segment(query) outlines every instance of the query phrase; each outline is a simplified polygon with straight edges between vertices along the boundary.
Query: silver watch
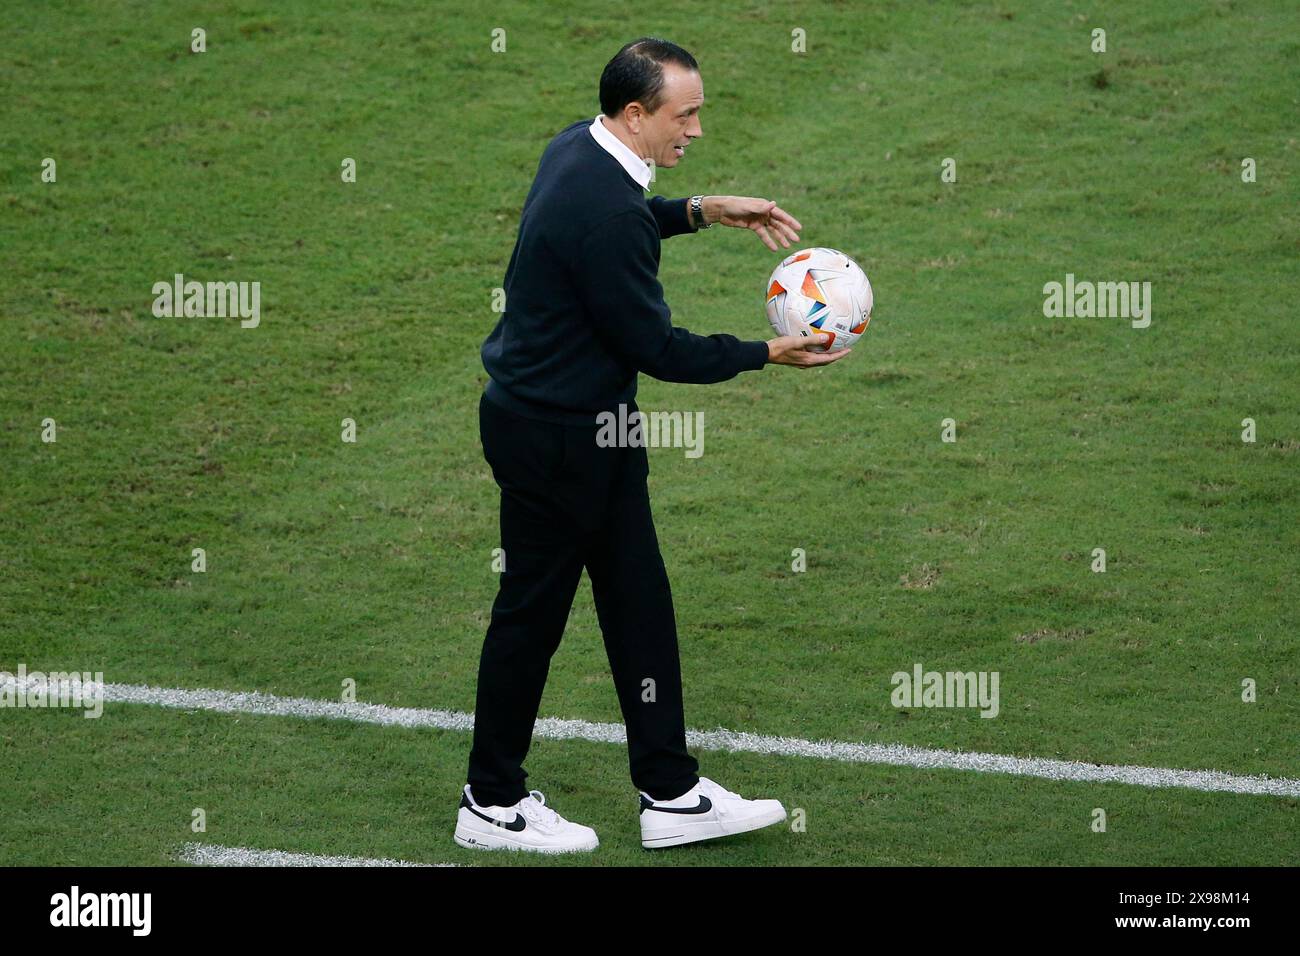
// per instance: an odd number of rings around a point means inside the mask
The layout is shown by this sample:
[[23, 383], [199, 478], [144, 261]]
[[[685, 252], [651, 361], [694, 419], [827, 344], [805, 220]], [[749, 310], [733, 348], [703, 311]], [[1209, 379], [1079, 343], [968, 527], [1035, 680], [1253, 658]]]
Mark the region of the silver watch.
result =
[[703, 211], [702, 204], [703, 196], [697, 195], [690, 198], [689, 204], [695, 224], [697, 229], [705, 229], [709, 228], [711, 224], [706, 221]]

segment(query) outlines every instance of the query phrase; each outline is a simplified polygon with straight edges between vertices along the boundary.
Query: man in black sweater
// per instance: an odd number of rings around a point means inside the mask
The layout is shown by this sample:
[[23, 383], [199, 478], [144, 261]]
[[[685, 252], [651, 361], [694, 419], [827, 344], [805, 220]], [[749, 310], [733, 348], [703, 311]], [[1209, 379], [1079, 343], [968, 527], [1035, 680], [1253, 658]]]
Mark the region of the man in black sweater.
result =
[[777, 800], [746, 800], [701, 776], [687, 749], [675, 620], [669, 584], [656, 538], [647, 490], [648, 463], [644, 443], [597, 441], [601, 413], [635, 422], [638, 372], [669, 382], [709, 384], [773, 363], [805, 368], [828, 364], [848, 354], [811, 351], [826, 335], [745, 342], [726, 334], [699, 336], [673, 326], [657, 275], [662, 239], [720, 224], [753, 230], [773, 252], [798, 240], [799, 222], [771, 201], [746, 197], [644, 198], [653, 166], [674, 167], [702, 131], [698, 115], [704, 96], [697, 62], [673, 43], [645, 37], [625, 46], [606, 66], [600, 81], [601, 115], [567, 126], [547, 146], [524, 204], [517, 241], [505, 276], [506, 310], [481, 348], [489, 381], [479, 404], [483, 451], [501, 491], [500, 522], [504, 568], [480, 660], [473, 745], [455, 833], [457, 843], [474, 848], [567, 852], [596, 849], [594, 830], [565, 820], [524, 784], [523, 768], [552, 655], [560, 642], [582, 569], [587, 570], [626, 729], [631, 779], [640, 792], [642, 846], [672, 846], [751, 830], [785, 820], [785, 810]]

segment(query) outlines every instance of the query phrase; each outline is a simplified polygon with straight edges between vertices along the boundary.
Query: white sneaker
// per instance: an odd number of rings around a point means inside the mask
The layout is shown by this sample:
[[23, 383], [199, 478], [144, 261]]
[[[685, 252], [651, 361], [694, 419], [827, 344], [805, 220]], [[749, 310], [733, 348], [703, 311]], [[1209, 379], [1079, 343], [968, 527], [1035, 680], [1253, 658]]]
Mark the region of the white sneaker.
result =
[[708, 778], [701, 777], [698, 784], [682, 796], [670, 801], [654, 801], [641, 791], [640, 820], [643, 848], [654, 848], [680, 845], [754, 830], [784, 821], [788, 815], [781, 803], [775, 799], [749, 800], [723, 788]]
[[567, 821], [545, 804], [545, 798], [540, 791], [535, 790], [511, 807], [492, 806], [482, 807], [473, 802], [470, 786], [466, 784], [459, 807], [454, 839], [461, 846], [479, 849], [501, 849], [551, 853], [592, 851], [598, 847], [598, 837], [592, 828]]

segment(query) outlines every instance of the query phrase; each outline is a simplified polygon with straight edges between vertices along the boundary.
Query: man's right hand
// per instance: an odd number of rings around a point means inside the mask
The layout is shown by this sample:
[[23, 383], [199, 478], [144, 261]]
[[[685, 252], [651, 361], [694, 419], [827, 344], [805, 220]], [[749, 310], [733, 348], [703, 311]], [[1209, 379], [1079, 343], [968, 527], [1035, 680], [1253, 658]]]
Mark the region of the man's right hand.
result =
[[849, 354], [853, 350], [849, 348], [831, 353], [810, 351], [810, 347], [825, 345], [831, 338], [825, 333], [818, 333], [812, 336], [793, 335], [780, 337], [767, 341], [769, 363], [805, 368], [822, 366], [835, 362]]

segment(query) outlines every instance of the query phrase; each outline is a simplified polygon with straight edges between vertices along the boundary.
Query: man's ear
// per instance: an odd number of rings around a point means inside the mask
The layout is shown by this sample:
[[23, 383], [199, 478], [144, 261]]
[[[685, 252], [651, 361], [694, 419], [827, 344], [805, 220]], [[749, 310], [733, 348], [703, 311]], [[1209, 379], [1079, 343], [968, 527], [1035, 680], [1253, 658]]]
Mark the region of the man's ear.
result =
[[624, 119], [630, 131], [634, 134], [639, 134], [639, 127], [646, 114], [641, 104], [637, 101], [633, 101], [625, 106], [624, 111]]

